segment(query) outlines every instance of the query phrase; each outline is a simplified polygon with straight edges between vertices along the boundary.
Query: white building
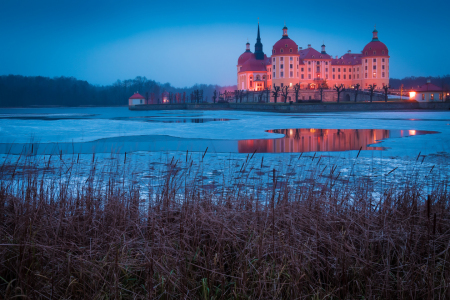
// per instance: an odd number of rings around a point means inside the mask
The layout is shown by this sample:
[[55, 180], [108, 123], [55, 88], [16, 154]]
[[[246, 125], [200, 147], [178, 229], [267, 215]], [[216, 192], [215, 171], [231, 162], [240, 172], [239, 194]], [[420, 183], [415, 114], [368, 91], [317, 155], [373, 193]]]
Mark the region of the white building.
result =
[[442, 102], [444, 98], [444, 90], [441, 88], [433, 84], [429, 81], [424, 85], [423, 85], [416, 89], [410, 92], [410, 100], [415, 100], [421, 102]]
[[129, 106], [141, 105], [146, 104], [146, 101], [144, 97], [138, 93], [137, 92], [129, 98]]

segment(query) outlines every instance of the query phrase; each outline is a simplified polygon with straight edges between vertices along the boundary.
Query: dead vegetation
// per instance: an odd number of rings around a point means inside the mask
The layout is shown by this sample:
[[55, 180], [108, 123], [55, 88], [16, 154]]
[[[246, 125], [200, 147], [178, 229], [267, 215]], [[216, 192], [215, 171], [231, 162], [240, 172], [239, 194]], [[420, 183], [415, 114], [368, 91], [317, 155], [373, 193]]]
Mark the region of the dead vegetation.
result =
[[[381, 189], [356, 176], [351, 183], [334, 185], [338, 175], [330, 175], [327, 184], [315, 185], [313, 176], [320, 176], [320, 170], [312, 175], [306, 185], [297, 186], [294, 179], [272, 171], [270, 184], [262, 182], [249, 191], [246, 178], [256, 175], [247, 167], [251, 157], [238, 169], [239, 177], [231, 179], [227, 188], [210, 184], [202, 185], [202, 173], [191, 169], [192, 163], [186, 154], [186, 162], [170, 161], [158, 175], [164, 176], [164, 184], [157, 187], [137, 185], [130, 170], [127, 174], [126, 157], [122, 166], [113, 165], [107, 170], [99, 170], [93, 156], [90, 177], [82, 180], [76, 176], [78, 158], [63, 166], [65, 176], [47, 177], [45, 168], [25, 168], [26, 162], [19, 161], [21, 173], [11, 172], [11, 165], [4, 165], [0, 170], [0, 295], [2, 299], [28, 298], [33, 299], [441, 299], [450, 298], [450, 266], [449, 262], [450, 230], [450, 214], [448, 181], [437, 182], [433, 190], [424, 191], [415, 181], [400, 187], [388, 183]], [[373, 192], [381, 193], [379, 198], [373, 197]]]

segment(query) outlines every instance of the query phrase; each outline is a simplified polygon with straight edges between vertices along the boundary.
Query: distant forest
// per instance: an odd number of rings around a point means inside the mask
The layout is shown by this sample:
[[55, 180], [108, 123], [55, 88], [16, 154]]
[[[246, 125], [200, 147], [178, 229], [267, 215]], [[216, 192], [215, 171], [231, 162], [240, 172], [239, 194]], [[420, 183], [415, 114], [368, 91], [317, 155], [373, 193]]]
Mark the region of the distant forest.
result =
[[426, 81], [431, 79], [431, 83], [443, 88], [447, 90], [450, 90], [450, 75], [444, 75], [446, 76], [438, 77], [416, 77], [412, 76], [410, 77], [406, 77], [402, 79], [395, 79], [391, 78], [389, 83], [392, 89], [400, 89], [400, 88], [403, 83], [403, 88], [405, 89], [409, 89], [416, 88], [428, 82]]
[[[0, 107], [54, 106], [114, 106], [127, 105], [129, 97], [136, 92], [138, 92], [145, 97], [159, 99], [164, 92], [172, 94], [182, 94], [186, 95], [187, 99], [197, 90], [203, 90], [203, 101], [212, 102], [212, 97], [215, 90], [219, 93], [223, 93], [226, 91], [233, 91], [238, 87], [234, 86], [225, 86], [198, 84], [191, 87], [179, 88], [172, 87], [169, 83], [162, 84], [144, 77], [136, 77], [135, 79], [123, 80], [118, 80], [111, 85], [102, 86], [89, 84], [87, 81], [78, 80], [72, 77], [59, 77], [51, 78], [39, 76], [33, 77], [29, 77], [17, 75], [4, 75], [0, 77]], [[408, 77], [401, 79], [390, 79], [391, 88], [395, 89], [399, 89], [402, 83], [406, 90], [425, 84], [429, 79], [434, 84], [449, 89], [450, 85], [450, 74], [442, 77]]]
[[41, 106], [115, 106], [128, 105], [128, 98], [137, 92], [144, 96], [159, 98], [165, 92], [172, 94], [183, 93], [188, 97], [196, 90], [203, 90], [203, 101], [212, 102], [212, 96], [215, 90], [222, 93], [226, 91], [234, 91], [237, 86], [221, 86], [215, 85], [197, 84], [191, 87], [179, 88], [172, 87], [169, 83], [162, 84], [144, 77], [139, 76], [134, 79], [124, 80], [118, 80], [111, 85], [101, 86], [91, 84], [86, 81], [78, 80], [72, 77], [59, 77], [51, 78], [39, 76], [33, 77], [29, 77], [17, 75], [4, 75], [0, 77], [0, 107], [18, 107]]

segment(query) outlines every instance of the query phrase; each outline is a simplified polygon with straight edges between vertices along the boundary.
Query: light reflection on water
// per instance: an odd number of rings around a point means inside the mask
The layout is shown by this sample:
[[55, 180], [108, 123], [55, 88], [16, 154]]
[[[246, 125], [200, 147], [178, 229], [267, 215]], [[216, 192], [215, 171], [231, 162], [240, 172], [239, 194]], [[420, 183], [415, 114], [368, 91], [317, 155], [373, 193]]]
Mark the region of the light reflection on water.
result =
[[299, 129], [277, 129], [267, 131], [273, 133], [284, 134], [284, 138], [274, 139], [263, 139], [245, 140], [239, 141], [239, 153], [251, 153], [256, 150], [260, 153], [279, 153], [302, 152], [348, 151], [351, 150], [384, 150], [384, 147], [370, 146], [384, 139], [406, 137], [417, 135], [430, 134], [439, 133], [434, 131], [404, 130], [363, 129], [324, 129], [303, 128]]

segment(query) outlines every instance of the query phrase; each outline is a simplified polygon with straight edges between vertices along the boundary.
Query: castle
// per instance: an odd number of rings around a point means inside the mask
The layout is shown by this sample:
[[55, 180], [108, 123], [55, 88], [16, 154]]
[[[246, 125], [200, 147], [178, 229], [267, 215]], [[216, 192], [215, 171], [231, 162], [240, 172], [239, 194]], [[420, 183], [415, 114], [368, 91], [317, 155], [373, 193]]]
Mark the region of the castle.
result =
[[344, 85], [347, 89], [359, 84], [361, 89], [367, 89], [371, 85], [376, 85], [376, 89], [382, 89], [384, 85], [389, 85], [389, 56], [388, 47], [378, 39], [378, 31], [374, 28], [372, 40], [363, 48], [362, 53], [351, 53], [350, 51], [342, 56], [334, 58], [327, 53], [323, 44], [320, 52], [312, 48], [310, 44], [304, 49], [296, 44], [288, 35], [288, 28], [284, 25], [281, 39], [273, 45], [271, 56], [267, 56], [263, 51], [260, 35], [259, 21], [254, 54], [250, 49], [250, 43], [246, 43], [246, 51], [239, 57], [237, 65], [237, 89], [252, 91], [260, 91], [267, 88], [271, 90], [273, 85], [282, 87], [300, 84], [301, 89], [316, 89], [324, 83], [331, 89], [336, 85]]

